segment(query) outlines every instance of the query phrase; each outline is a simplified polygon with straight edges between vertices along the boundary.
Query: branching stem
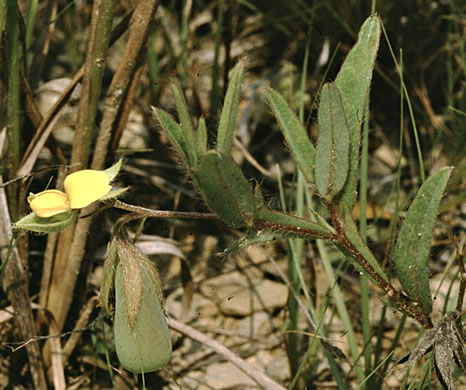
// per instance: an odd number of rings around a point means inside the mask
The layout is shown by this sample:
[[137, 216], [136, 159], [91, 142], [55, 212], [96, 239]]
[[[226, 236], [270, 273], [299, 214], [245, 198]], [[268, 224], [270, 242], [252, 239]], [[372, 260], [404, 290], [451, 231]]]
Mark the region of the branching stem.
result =
[[[384, 292], [389, 299], [403, 312], [421, 324], [426, 330], [434, 327], [428, 314], [424, 313], [418, 305], [407, 296], [398, 290], [390, 283], [380, 276], [359, 251], [350, 241], [346, 235], [344, 225], [340, 217], [339, 210], [332, 204], [326, 204], [330, 212], [335, 233], [329, 233], [286, 224], [259, 219], [254, 220], [253, 229], [257, 231], [267, 230], [283, 234], [290, 234], [305, 239], [316, 238], [332, 242], [336, 245], [346, 250], [371, 276], [376, 283]], [[169, 218], [202, 219], [217, 220], [220, 218], [216, 214], [212, 213], [187, 212], [158, 210], [154, 210], [125, 203], [117, 199], [113, 206], [120, 209], [132, 212], [133, 214], [127, 216], [125, 223], [135, 219], [144, 218]]]

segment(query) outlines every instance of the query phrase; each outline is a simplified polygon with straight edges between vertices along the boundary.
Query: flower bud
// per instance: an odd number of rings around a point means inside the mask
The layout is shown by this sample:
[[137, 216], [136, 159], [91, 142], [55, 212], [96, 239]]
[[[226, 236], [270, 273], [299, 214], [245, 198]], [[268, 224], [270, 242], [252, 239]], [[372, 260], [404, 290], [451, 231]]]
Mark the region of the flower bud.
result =
[[148, 373], [159, 369], [167, 364], [171, 355], [172, 348], [170, 335], [163, 308], [161, 284], [159, 276], [155, 266], [139, 249], [125, 241], [117, 238], [116, 251], [119, 261], [116, 267], [115, 276], [115, 310], [114, 327], [115, 345], [118, 357], [122, 366], [133, 373]]

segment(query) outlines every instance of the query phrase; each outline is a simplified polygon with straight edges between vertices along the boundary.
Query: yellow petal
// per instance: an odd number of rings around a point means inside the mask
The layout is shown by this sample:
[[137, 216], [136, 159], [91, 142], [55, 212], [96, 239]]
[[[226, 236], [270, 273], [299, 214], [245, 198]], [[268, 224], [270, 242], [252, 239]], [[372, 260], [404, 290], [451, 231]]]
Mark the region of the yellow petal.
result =
[[65, 191], [68, 197], [71, 209], [83, 208], [98, 200], [110, 192], [111, 188], [109, 176], [104, 171], [90, 170], [82, 170], [71, 174], [66, 177], [64, 183]]
[[27, 199], [29, 203], [31, 208], [36, 215], [43, 218], [47, 218], [60, 213], [70, 210], [69, 202], [66, 194], [61, 191], [57, 190], [46, 190], [36, 194], [31, 194]]

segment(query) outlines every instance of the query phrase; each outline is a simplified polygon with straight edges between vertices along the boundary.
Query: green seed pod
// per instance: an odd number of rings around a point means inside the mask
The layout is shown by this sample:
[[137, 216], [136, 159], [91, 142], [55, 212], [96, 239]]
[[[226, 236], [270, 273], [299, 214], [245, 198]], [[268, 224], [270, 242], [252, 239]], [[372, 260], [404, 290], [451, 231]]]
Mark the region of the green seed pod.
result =
[[[115, 276], [115, 307], [114, 330], [115, 344], [118, 357], [122, 366], [133, 373], [146, 373], [155, 371], [166, 365], [170, 358], [172, 349], [171, 340], [162, 304], [160, 282], [155, 266], [136, 248], [125, 242], [120, 241], [117, 249], [120, 260], [117, 266]], [[130, 257], [124, 255], [137, 255]]]

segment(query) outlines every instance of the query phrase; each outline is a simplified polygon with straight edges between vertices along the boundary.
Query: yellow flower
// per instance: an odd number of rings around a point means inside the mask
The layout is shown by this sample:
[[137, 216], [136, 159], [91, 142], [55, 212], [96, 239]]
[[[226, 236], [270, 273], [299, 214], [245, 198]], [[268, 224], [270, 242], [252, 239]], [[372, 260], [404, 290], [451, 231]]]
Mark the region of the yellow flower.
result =
[[66, 177], [64, 182], [65, 192], [57, 190], [46, 190], [36, 194], [31, 194], [27, 199], [33, 212], [38, 216], [43, 218], [47, 218], [70, 210], [83, 208], [100, 199], [106, 195], [111, 191], [110, 178], [106, 172], [93, 170], [83, 170], [71, 174]]
[[61, 191], [57, 190], [46, 190], [36, 194], [31, 193], [27, 199], [34, 213], [40, 217], [47, 218], [52, 216], [69, 210], [70, 208], [69, 201], [67, 195]]
[[98, 200], [110, 192], [111, 188], [109, 176], [104, 171], [88, 170], [82, 170], [66, 176], [64, 183], [65, 191], [69, 200], [71, 209], [76, 209], [83, 208]]

